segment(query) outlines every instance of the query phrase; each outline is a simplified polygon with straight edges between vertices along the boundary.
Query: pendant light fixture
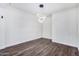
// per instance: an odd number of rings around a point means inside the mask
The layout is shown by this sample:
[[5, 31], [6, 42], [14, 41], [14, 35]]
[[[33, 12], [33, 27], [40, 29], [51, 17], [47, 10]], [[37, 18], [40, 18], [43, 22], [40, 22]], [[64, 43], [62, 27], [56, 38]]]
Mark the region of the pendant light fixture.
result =
[[36, 15], [38, 18], [38, 22], [40, 23], [41, 27], [41, 37], [43, 37], [43, 29], [44, 31], [43, 26], [43, 22], [46, 20], [47, 16], [41, 12], [44, 10], [44, 4], [40, 4], [38, 5], [40, 13], [39, 11]]
[[38, 17], [38, 21], [39, 23], [43, 23], [46, 19], [46, 16], [43, 15], [38, 13], [37, 16]]

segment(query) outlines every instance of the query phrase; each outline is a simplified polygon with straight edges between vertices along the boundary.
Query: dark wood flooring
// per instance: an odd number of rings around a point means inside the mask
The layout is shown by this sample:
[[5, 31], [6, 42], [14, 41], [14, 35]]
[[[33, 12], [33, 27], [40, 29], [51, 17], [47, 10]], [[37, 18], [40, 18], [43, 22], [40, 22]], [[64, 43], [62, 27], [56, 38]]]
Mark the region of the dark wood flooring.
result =
[[9, 47], [8, 47], [4, 49], [0, 50], [0, 56], [78, 56], [78, 49], [76, 47], [70, 46], [69, 46], [62, 44], [54, 42], [51, 41], [51, 39], [43, 38], [38, 38], [40, 39], [31, 40], [33, 41], [26, 42], [16, 45]]

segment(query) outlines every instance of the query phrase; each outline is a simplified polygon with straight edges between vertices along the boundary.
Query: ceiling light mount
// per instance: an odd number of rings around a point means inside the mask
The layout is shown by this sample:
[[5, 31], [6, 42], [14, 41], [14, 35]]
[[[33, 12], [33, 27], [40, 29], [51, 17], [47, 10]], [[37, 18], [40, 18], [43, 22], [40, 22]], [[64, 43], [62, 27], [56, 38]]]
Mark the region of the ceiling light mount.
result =
[[40, 4], [39, 7], [42, 8], [45, 6], [42, 4]]

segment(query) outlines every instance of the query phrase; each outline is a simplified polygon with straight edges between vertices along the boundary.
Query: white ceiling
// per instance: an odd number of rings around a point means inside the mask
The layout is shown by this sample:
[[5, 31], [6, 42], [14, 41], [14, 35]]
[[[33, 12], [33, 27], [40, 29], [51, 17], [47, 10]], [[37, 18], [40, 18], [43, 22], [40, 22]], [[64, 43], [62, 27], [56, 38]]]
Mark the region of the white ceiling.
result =
[[12, 3], [11, 5], [15, 7], [30, 13], [35, 14], [39, 13], [46, 14], [46, 15], [51, 14], [58, 11], [69, 8], [75, 7], [77, 4], [78, 3], [42, 3], [44, 4], [44, 8], [39, 8], [39, 4], [42, 4], [40, 3]]

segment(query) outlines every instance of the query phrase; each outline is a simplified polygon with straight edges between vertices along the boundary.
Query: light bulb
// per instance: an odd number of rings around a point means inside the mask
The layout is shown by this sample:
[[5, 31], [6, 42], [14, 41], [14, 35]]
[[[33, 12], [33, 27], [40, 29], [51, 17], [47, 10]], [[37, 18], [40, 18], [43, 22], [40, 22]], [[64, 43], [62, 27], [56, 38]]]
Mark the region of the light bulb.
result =
[[41, 23], [43, 23], [45, 21], [46, 17], [41, 17], [37, 20]]
[[42, 23], [45, 21], [46, 18], [47, 17], [42, 14], [37, 14], [38, 20], [41, 24]]

